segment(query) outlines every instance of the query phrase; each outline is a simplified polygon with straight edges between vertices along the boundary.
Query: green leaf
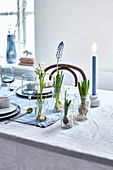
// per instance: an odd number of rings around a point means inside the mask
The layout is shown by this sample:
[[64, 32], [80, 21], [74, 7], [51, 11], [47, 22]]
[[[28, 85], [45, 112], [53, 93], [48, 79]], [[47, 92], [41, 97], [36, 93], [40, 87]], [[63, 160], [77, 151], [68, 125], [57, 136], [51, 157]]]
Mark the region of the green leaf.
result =
[[79, 91], [81, 97], [86, 96], [88, 93], [89, 88], [90, 80], [86, 81], [85, 80], [81, 81], [81, 85], [79, 81], [78, 83], [78, 87]]
[[69, 107], [70, 105], [72, 100], [70, 100], [68, 104]]
[[85, 92], [86, 88], [85, 90], [86, 85], [84, 80], [82, 83], [82, 94], [85, 95]]
[[51, 90], [45, 97], [42, 102], [43, 103], [49, 94], [53, 92]]

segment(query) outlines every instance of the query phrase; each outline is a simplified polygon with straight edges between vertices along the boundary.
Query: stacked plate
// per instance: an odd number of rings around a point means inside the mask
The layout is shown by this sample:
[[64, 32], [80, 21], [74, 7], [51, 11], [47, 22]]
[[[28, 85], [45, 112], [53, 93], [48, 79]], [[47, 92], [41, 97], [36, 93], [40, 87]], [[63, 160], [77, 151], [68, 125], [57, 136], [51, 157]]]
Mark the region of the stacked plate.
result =
[[10, 107], [6, 108], [0, 109], [0, 120], [6, 119], [17, 115], [20, 111], [20, 106], [16, 104], [12, 103], [11, 102]]

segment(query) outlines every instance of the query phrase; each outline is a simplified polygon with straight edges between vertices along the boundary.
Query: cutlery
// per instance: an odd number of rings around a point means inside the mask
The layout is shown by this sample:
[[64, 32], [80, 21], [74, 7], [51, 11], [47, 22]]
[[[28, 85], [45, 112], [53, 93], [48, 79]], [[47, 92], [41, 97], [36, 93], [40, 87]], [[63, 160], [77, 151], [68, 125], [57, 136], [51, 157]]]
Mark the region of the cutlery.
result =
[[26, 112], [27, 113], [20, 114], [22, 115], [17, 116], [12, 119], [5, 122], [5, 124], [7, 124], [18, 118], [23, 116], [24, 115], [32, 113], [33, 109], [32, 108], [28, 108]]

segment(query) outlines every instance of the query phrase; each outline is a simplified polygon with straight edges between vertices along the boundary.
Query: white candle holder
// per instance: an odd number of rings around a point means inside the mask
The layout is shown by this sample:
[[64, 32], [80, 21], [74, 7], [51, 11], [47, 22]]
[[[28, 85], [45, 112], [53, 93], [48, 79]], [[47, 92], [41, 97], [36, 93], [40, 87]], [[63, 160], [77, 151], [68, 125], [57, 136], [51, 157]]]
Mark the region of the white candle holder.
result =
[[90, 106], [93, 107], [98, 107], [100, 104], [100, 98], [99, 100], [98, 95], [90, 95], [90, 102], [91, 100]]

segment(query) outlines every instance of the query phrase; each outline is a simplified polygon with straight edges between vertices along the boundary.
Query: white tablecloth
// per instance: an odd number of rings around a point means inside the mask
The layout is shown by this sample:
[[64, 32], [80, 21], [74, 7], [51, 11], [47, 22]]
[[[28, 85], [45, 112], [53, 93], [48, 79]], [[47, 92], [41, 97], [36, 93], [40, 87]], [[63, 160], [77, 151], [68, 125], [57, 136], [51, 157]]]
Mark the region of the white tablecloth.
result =
[[[98, 94], [100, 99], [101, 104], [100, 107], [95, 108], [91, 108], [90, 113], [90, 117], [88, 121], [84, 122], [78, 122], [74, 121], [74, 125], [73, 128], [66, 130], [62, 129], [60, 125], [60, 121], [59, 121], [51, 126], [43, 129], [38, 127], [33, 126], [15, 122], [12, 122], [6, 125], [4, 122], [0, 122], [0, 169], [9, 170], [76, 170], [113, 170], [113, 92], [111, 91], [98, 90]], [[12, 96], [11, 99], [12, 100], [18, 101], [16, 97]]]

